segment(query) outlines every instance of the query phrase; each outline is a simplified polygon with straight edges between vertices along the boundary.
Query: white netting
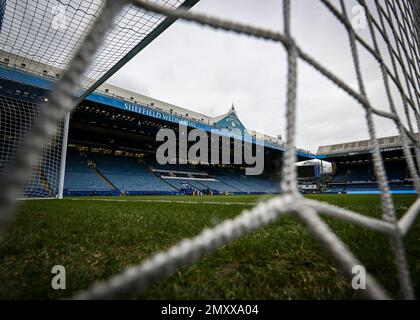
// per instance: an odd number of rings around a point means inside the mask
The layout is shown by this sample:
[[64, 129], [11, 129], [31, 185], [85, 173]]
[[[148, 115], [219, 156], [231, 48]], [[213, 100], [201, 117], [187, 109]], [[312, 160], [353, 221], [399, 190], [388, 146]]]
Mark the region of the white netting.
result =
[[[0, 180], [6, 173], [6, 169], [15, 158], [16, 154], [26, 135], [30, 130], [37, 116], [39, 109], [39, 104], [23, 100], [19, 98], [0, 96]], [[55, 197], [58, 193], [59, 185], [61, 156], [62, 138], [62, 121], [58, 130], [58, 134], [51, 138], [45, 146], [41, 156], [29, 178], [29, 183], [18, 197], [33, 198]]]
[[[8, 0], [3, 4], [5, 7], [0, 35], [0, 60], [15, 68], [45, 77], [54, 78], [60, 77], [62, 73], [68, 66], [70, 61], [79, 48], [94, 22], [102, 10], [105, 3], [105, 0], [52, 0], [33, 1], [29, 0]], [[126, 5], [116, 17], [113, 29], [108, 32], [102, 45], [95, 54], [94, 61], [84, 73], [84, 77], [81, 86], [86, 89], [102, 76], [157, 27], [164, 20], [163, 16], [137, 8], [132, 5]], [[155, 0], [154, 3], [172, 8], [178, 7], [184, 1], [176, 0]]]
[[[356, 90], [304, 51], [295, 40], [290, 25], [290, 0], [283, 0], [284, 31], [280, 32], [273, 31], [180, 10], [170, 10], [139, 0], [132, 0], [134, 4], [146, 10], [245, 35], [281, 43], [287, 52], [288, 71], [286, 116], [287, 120], [287, 147], [284, 155], [282, 173], [282, 184], [283, 194], [215, 227], [204, 231], [192, 239], [182, 241], [165, 252], [159, 253], [138, 266], [132, 267], [104, 282], [96, 284], [75, 298], [109, 298], [125, 296], [145, 289], [152, 283], [209, 253], [232, 240], [273, 221], [283, 214], [290, 213], [301, 219], [312, 235], [320, 241], [326, 250], [335, 260], [345, 274], [351, 276], [352, 267], [360, 263], [341, 240], [333, 233], [319, 215], [324, 214], [388, 234], [398, 273], [398, 277], [404, 298], [415, 298], [403, 246], [403, 238], [413, 223], [420, 209], [420, 198], [412, 205], [401, 219], [397, 220], [393, 200], [390, 194], [382, 157], [376, 135], [373, 115], [384, 117], [393, 121], [401, 135], [404, 154], [417, 191], [420, 190], [417, 164], [420, 158], [412, 158], [409, 141], [413, 142], [415, 154], [419, 155], [420, 145], [414, 134], [419, 128], [419, 34], [420, 6], [417, 1], [371, 1], [368, 6], [364, 0], [357, 1], [365, 10], [370, 36], [369, 42], [362, 38], [353, 27], [349, 19], [348, 8], [343, 0], [332, 2], [325, 0], [319, 0], [337, 19], [347, 32], [358, 86]], [[295, 159], [297, 69], [299, 61], [304, 61], [356, 100], [365, 111], [372, 146], [372, 156], [376, 177], [380, 189], [383, 215], [381, 219], [366, 217], [361, 214], [316, 201], [303, 198], [296, 190]], [[0, 187], [0, 226], [3, 231], [13, 216], [15, 200], [49, 136], [54, 134], [57, 124], [68, 110], [74, 107], [71, 92], [78, 86], [96, 51], [102, 43], [106, 33], [112, 26], [112, 20], [122, 8], [122, 1], [108, 1], [97, 21], [59, 83], [42, 109], [40, 116], [15, 163], [10, 167]], [[376, 61], [382, 73], [389, 110], [384, 111], [371, 103], [365, 89], [359, 58], [360, 47], [364, 48]], [[366, 295], [371, 298], [388, 298], [388, 292], [368, 273]], [[396, 110], [395, 91], [402, 102], [406, 119], [401, 118]], [[386, 44], [388, 59], [384, 59], [384, 52], [378, 45], [379, 40]], [[394, 92], [389, 88], [392, 83]]]
[[[0, 3], [0, 78], [10, 79], [12, 74], [19, 74], [15, 80], [30, 85], [35, 76], [54, 84], [61, 77], [95, 21], [103, 9], [105, 2], [101, 0], [81, 1], [57, 0], [50, 1], [14, 0], [2, 1]], [[105, 75], [109, 71], [158, 27], [166, 17], [126, 4], [114, 20], [114, 28], [107, 32], [102, 46], [95, 52], [94, 61], [83, 75], [82, 79], [73, 90], [74, 95], [85, 95], [105, 80]], [[4, 174], [5, 166], [13, 159], [24, 137], [30, 130], [39, 110], [41, 99], [25, 102], [30, 96], [18, 89], [19, 92], [9, 92], [15, 99], [8, 99], [6, 90], [0, 91], [1, 122], [0, 135], [0, 177]], [[36, 166], [21, 197], [56, 197], [59, 193], [61, 157], [62, 151], [59, 143], [63, 139], [64, 133], [62, 126]], [[173, 0], [155, 0], [157, 4], [173, 8], [183, 5], [185, 1]], [[21, 75], [31, 75], [26, 78]]]

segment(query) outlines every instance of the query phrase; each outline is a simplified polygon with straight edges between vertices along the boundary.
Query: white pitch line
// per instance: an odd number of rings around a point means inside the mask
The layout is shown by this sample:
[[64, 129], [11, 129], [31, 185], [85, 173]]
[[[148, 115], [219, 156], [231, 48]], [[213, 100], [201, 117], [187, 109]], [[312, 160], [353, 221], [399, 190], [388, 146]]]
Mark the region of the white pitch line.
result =
[[176, 200], [175, 201], [169, 200], [163, 200], [141, 199], [104, 199], [92, 198], [88, 199], [78, 198], [67, 198], [67, 200], [80, 201], [93, 201], [116, 202], [133, 202], [156, 203], [170, 203], [193, 204], [202, 204], [225, 205], [246, 205], [253, 206], [257, 204], [256, 202], [227, 202], [205, 201], [188, 201], [180, 200], [182, 201]]

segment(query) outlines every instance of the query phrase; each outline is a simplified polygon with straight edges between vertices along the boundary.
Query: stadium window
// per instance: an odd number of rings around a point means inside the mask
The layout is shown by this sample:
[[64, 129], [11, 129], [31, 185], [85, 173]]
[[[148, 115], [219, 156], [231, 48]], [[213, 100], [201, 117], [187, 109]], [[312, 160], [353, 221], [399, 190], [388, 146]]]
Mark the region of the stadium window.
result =
[[362, 141], [358, 143], [358, 146], [361, 147], [367, 147], [369, 145], [369, 141]]
[[44, 75], [47, 75], [48, 73], [48, 71], [44, 69], [43, 72]]
[[331, 147], [331, 151], [332, 151], [336, 150], [340, 148], [340, 145], [334, 145], [332, 146]]
[[25, 63], [21, 63], [21, 66], [22, 68], [26, 68], [26, 64]]

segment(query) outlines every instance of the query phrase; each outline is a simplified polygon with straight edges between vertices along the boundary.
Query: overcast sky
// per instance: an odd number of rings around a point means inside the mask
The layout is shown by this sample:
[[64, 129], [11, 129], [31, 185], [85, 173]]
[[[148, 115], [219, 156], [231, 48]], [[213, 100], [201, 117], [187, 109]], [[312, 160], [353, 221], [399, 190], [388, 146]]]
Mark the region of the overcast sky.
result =
[[[247, 128], [275, 136], [279, 134], [285, 135], [286, 55], [281, 45], [202, 27], [181, 21], [177, 21], [108, 81], [115, 85], [211, 116], [217, 116], [227, 112], [233, 101], [239, 117]], [[368, 138], [366, 122], [362, 108], [344, 92], [303, 62], [299, 60], [298, 101], [298, 146], [315, 152], [318, 146]], [[292, 32], [301, 47], [352, 87], [357, 88], [347, 34], [343, 27], [319, 1], [309, 0], [292, 0]], [[280, 31], [282, 31], [282, 0], [202, 0], [192, 10]], [[368, 95], [375, 107], [388, 110], [378, 65], [361, 49], [361, 58]], [[379, 135], [392, 135], [398, 133], [391, 121], [381, 120], [376, 123]], [[355, 2], [346, 0], [347, 8], [350, 14]], [[358, 32], [368, 40], [368, 29]], [[331, 3], [338, 4], [338, 0]]]

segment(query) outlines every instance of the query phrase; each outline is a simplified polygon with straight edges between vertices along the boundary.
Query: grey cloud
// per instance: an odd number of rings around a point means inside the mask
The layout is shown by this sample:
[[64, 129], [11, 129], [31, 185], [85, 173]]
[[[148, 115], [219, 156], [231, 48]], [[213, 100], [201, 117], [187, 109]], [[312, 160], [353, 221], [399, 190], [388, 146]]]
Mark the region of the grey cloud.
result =
[[[285, 133], [285, 107], [287, 76], [286, 53], [281, 45], [253, 39], [178, 21], [116, 74], [111, 78], [111, 83], [184, 107], [213, 116], [225, 113], [233, 101], [241, 119], [248, 128], [276, 136]], [[357, 102], [320, 74], [300, 60], [299, 65], [298, 105], [298, 145], [316, 152], [318, 145], [368, 138], [363, 110]], [[292, 5], [292, 32], [303, 49], [356, 90], [357, 84], [347, 36], [344, 28], [319, 1], [293, 0]], [[192, 10], [280, 31], [283, 27], [282, 2], [278, 0], [202, 0]], [[388, 109], [382, 86], [382, 80], [377, 66], [365, 52], [360, 52], [369, 99], [380, 109]], [[395, 134], [395, 129], [389, 121], [377, 120], [378, 132], [382, 134]], [[360, 30], [361, 36], [368, 40], [368, 30]], [[356, 1], [346, 1], [349, 12]]]

